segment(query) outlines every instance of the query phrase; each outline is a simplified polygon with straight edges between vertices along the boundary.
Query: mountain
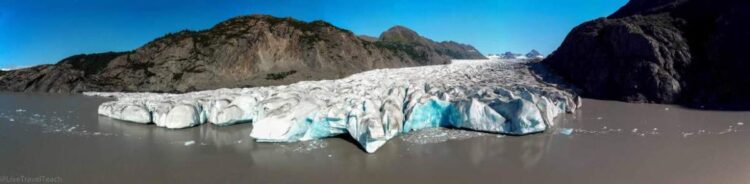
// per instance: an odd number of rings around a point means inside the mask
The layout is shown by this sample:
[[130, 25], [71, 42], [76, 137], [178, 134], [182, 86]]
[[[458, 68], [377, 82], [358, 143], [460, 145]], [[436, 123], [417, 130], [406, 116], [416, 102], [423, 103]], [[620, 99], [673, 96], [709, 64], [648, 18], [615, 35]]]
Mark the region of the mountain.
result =
[[0, 75], [0, 89], [4, 90], [15, 91], [54, 92], [63, 92], [72, 91], [76, 89], [85, 88], [87, 84], [94, 83], [93, 78], [98, 72], [102, 70], [114, 59], [127, 54], [126, 52], [109, 52], [105, 53], [85, 55], [77, 55], [66, 58], [54, 65], [42, 65], [21, 69], [7, 71], [5, 75]]
[[750, 75], [746, 74], [750, 66], [747, 57], [746, 51], [750, 42], [750, 1], [730, 0], [632, 0], [608, 17], [590, 21], [578, 26], [571, 31], [559, 48], [544, 61], [547, 66], [564, 78], [581, 88], [584, 96], [596, 98], [629, 101], [684, 104], [689, 106], [750, 107]]
[[[182, 92], [210, 89], [287, 84], [304, 80], [335, 79], [371, 69], [443, 64], [449, 63], [451, 59], [470, 59], [479, 53], [471, 46], [449, 42], [436, 43], [400, 26], [389, 29], [377, 40], [356, 36], [350, 31], [336, 27], [324, 21], [305, 22], [289, 18], [280, 18], [264, 15], [233, 17], [206, 30], [196, 31], [187, 30], [168, 34], [131, 51], [102, 53], [71, 56], [53, 65], [44, 65], [12, 71], [0, 75], [0, 91], [53, 92], [58, 93], [92, 91], [117, 91]], [[398, 40], [391, 36], [395, 30], [404, 34]]]
[[536, 50], [534, 49], [533, 48], [530, 52], [525, 55], [526, 58], [533, 59], [540, 59], [544, 58], [544, 56]]
[[487, 59], [472, 46], [449, 41], [440, 42], [436, 42], [421, 36], [414, 31], [402, 26], [394, 26], [381, 34], [378, 40], [378, 45], [383, 47], [404, 50], [411, 56], [414, 57], [429, 60], [439, 60], [451, 58], [460, 59]]
[[510, 52], [506, 52], [500, 55], [501, 60], [502, 59], [519, 59], [517, 58], [521, 56], [521, 54], [514, 53]]

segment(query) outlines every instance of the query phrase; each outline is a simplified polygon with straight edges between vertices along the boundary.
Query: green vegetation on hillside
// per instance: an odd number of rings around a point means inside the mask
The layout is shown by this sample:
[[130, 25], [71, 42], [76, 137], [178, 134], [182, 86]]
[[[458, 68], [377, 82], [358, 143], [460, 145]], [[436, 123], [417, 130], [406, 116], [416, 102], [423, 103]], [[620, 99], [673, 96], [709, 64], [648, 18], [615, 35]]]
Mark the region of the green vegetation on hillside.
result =
[[273, 73], [267, 74], [265, 79], [268, 80], [280, 80], [285, 78], [290, 75], [294, 74], [298, 71], [294, 70], [289, 71], [285, 72]]
[[122, 55], [130, 53], [131, 52], [104, 52], [106, 53], [87, 54], [83, 54], [75, 55], [64, 59], [59, 63], [71, 65], [73, 69], [82, 70], [86, 76], [90, 75], [95, 74], [99, 72], [104, 68], [114, 59]]
[[410, 43], [395, 42], [391, 42], [379, 41], [375, 43], [376, 46], [396, 51], [403, 51], [413, 59], [422, 61], [427, 60], [427, 55], [425, 52], [416, 50], [418, 46], [418, 45]]

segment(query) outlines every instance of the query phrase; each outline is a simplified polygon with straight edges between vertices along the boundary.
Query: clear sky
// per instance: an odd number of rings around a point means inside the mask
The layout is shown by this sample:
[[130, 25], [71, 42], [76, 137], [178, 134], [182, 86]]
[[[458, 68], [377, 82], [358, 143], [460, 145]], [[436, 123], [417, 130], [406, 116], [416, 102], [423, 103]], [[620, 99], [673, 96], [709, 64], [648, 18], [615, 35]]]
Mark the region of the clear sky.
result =
[[627, 2], [627, 0], [417, 0], [374, 0], [368, 1], [350, 0], [62, 0], [0, 0], [0, 68], [53, 63], [73, 54], [132, 50], [164, 34], [185, 29], [199, 30], [208, 28], [221, 21], [238, 15], [267, 14], [283, 17], [291, 17], [305, 21], [324, 20], [359, 34], [376, 36], [393, 25], [404, 25], [427, 37], [437, 41], [452, 40], [473, 45], [485, 54], [509, 51], [525, 53], [534, 48], [545, 54], [555, 50], [573, 27], [585, 21], [609, 15]]

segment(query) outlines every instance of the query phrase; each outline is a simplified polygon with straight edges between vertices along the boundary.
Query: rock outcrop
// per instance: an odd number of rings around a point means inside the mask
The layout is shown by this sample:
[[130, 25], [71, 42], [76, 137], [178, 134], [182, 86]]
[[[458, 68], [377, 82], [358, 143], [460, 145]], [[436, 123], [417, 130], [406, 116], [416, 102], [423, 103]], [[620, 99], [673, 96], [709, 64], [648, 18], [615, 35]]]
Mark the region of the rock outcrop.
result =
[[745, 53], [750, 42], [750, 1], [731, 0], [633, 0], [609, 17], [587, 22], [573, 29], [559, 48], [544, 61], [551, 69], [583, 90], [582, 95], [595, 98], [642, 102], [667, 103], [678, 103], [687, 105], [733, 107], [750, 106], [750, 75], [746, 75], [750, 66]]
[[[180, 92], [224, 88], [277, 85], [286, 84], [304, 80], [336, 79], [360, 72], [373, 69], [428, 65], [449, 63], [451, 59], [472, 59], [475, 53], [481, 56], [473, 47], [451, 42], [436, 44], [425, 42], [429, 47], [423, 49], [408, 42], [374, 40], [356, 36], [350, 31], [336, 27], [324, 21], [303, 22], [290, 18], [279, 18], [263, 15], [254, 15], [233, 18], [220, 23], [209, 29], [200, 31], [191, 31], [187, 30], [169, 34], [148, 43], [141, 47], [129, 52], [107, 53], [71, 56], [53, 65], [44, 65], [12, 71], [0, 75], [0, 90], [32, 92], [53, 92], [57, 93], [91, 91], [117, 91]], [[429, 40], [415, 34], [402, 37], [408, 40]], [[411, 30], [398, 26], [398, 29], [406, 32]]]

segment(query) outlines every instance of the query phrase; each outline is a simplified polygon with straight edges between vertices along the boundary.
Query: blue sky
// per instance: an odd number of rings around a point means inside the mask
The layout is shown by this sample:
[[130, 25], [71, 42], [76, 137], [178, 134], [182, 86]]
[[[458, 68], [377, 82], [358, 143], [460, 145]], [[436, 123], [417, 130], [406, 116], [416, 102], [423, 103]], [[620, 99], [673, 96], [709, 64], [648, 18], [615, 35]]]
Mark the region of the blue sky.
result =
[[458, 0], [375, 0], [369, 1], [345, 0], [134, 0], [0, 0], [0, 68], [54, 63], [67, 56], [83, 53], [132, 50], [164, 34], [185, 29], [199, 30], [208, 28], [221, 21], [238, 15], [267, 14], [283, 17], [291, 17], [306, 21], [323, 20], [356, 33], [376, 36], [393, 25], [404, 25], [427, 37], [437, 41], [452, 40], [473, 45], [483, 53], [498, 53], [506, 51], [525, 52], [535, 48], [546, 55], [557, 48], [570, 30], [575, 26], [585, 21], [609, 15], [627, 2], [627, 0]]

